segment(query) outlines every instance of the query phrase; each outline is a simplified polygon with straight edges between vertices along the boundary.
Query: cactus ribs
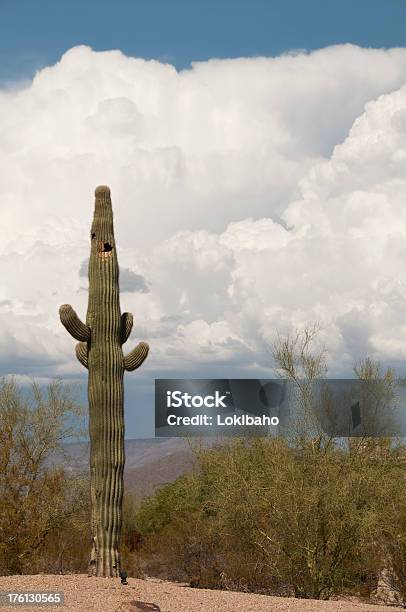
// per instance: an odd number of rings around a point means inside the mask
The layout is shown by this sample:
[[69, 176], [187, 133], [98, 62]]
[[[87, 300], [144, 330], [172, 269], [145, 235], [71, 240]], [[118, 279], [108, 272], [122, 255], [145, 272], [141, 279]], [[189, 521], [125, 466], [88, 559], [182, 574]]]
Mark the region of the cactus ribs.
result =
[[132, 331], [133, 315], [126, 312], [121, 314], [119, 296], [119, 270], [114, 236], [112, 207], [109, 187], [99, 185], [95, 192], [95, 207], [91, 233], [91, 249], [89, 263], [89, 291], [86, 324], [81, 321], [71, 306], [67, 304], [60, 306], [60, 320], [67, 330], [79, 343], [76, 347], [76, 355], [81, 364], [88, 369], [91, 499], [92, 516], [91, 520], [92, 542], [89, 566], [89, 575], [117, 577], [120, 573], [119, 545], [122, 519], [124, 457], [124, 399], [123, 380], [124, 370], [131, 371], [139, 367], [147, 357], [149, 348], [145, 342], [141, 342], [125, 357], [121, 349]]

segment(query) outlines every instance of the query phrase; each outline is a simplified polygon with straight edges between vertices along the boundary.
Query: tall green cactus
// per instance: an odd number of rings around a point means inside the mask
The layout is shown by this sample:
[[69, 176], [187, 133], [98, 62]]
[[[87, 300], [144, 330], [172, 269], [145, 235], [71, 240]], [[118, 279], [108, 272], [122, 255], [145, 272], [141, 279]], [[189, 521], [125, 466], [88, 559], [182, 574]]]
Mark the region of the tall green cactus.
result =
[[101, 185], [95, 189], [95, 207], [91, 233], [91, 245], [89, 265], [89, 291], [86, 324], [81, 321], [71, 306], [67, 304], [60, 306], [60, 320], [67, 330], [79, 343], [76, 347], [76, 355], [81, 364], [88, 369], [89, 430], [90, 438], [91, 510], [92, 546], [89, 567], [89, 575], [116, 577], [120, 573], [119, 546], [122, 517], [123, 475], [125, 458], [124, 445], [123, 371], [131, 371], [139, 367], [147, 357], [149, 346], [142, 341], [127, 355], [123, 357], [122, 346], [130, 335], [133, 324], [132, 313], [120, 313], [119, 288], [119, 271], [113, 225], [113, 215], [109, 188]]

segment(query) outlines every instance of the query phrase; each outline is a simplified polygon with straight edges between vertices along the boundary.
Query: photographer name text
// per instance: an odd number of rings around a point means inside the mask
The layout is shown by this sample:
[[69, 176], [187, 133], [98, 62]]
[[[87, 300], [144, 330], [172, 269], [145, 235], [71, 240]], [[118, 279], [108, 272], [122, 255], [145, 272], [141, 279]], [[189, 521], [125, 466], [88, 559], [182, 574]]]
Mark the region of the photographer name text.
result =
[[216, 426], [220, 427], [263, 426], [277, 426], [279, 423], [279, 418], [275, 416], [270, 417], [266, 415], [257, 416], [245, 415], [236, 415], [226, 416], [217, 414], [215, 417], [204, 414], [197, 414], [193, 416], [177, 416], [172, 414], [167, 416], [167, 424], [170, 426], [205, 426], [209, 427]]

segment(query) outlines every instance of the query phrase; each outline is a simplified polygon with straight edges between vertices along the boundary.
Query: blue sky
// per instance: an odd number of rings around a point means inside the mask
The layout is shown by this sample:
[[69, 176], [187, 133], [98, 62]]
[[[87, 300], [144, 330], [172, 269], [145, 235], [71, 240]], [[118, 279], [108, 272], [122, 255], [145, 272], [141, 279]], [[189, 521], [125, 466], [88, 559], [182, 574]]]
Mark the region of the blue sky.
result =
[[212, 57], [222, 58], [260, 55], [273, 56], [292, 49], [318, 49], [329, 45], [348, 42], [365, 47], [389, 47], [406, 45], [406, 2], [402, 0], [190, 0], [39, 0], [0, 0], [0, 83], [33, 77], [36, 70], [56, 62], [67, 49], [79, 44], [89, 45], [95, 50], [119, 49], [128, 55], [169, 62], [181, 69], [190, 66], [191, 61], [206, 60]]

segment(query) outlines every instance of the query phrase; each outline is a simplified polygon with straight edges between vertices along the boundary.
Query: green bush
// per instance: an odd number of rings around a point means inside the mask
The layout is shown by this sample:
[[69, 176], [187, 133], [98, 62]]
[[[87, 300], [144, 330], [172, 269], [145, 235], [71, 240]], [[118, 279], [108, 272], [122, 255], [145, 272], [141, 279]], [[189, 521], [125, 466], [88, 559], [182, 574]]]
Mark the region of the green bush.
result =
[[374, 589], [379, 573], [385, 568], [384, 539], [387, 552], [394, 535], [387, 532], [388, 523], [402, 529], [397, 519], [403, 487], [402, 451], [381, 441], [372, 440], [344, 448], [330, 441], [324, 445], [315, 440], [297, 448], [279, 439], [253, 439], [245, 441], [237, 440], [224, 446], [198, 452], [198, 465], [194, 474], [182, 477], [142, 503], [138, 512], [137, 523], [144, 538], [142, 553], [146, 570], [204, 587], [226, 588], [321, 599], [344, 593], [365, 593]]

